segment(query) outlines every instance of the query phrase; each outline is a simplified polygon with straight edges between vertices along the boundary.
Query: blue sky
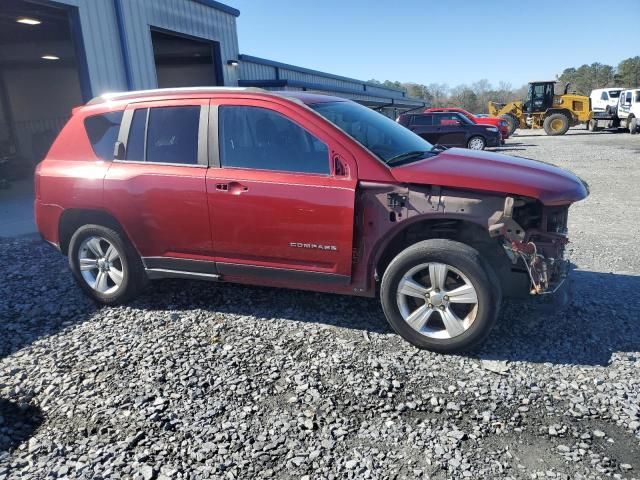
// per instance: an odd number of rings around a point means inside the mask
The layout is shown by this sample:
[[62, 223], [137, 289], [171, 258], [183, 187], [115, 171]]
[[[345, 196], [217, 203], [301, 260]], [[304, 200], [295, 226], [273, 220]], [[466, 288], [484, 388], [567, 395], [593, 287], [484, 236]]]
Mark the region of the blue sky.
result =
[[637, 25], [640, 18], [640, 0], [621, 0], [606, 2], [595, 0], [533, 0], [403, 0], [221, 0], [242, 12], [237, 20], [240, 52], [292, 64], [365, 80], [371, 79], [447, 83], [452, 86], [485, 78], [495, 84], [502, 79], [517, 87], [531, 80], [552, 79], [566, 67], [597, 61], [615, 66], [622, 59], [640, 54], [640, 36], [631, 42], [628, 35], [616, 37], [597, 30], [597, 25], [615, 25], [626, 10], [624, 25]]

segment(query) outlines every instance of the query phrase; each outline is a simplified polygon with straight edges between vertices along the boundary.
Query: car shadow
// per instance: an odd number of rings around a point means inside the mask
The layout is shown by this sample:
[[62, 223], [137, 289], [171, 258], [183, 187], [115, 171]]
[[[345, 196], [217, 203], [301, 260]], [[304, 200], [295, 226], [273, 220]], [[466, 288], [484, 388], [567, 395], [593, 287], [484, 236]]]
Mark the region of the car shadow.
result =
[[369, 298], [295, 290], [222, 283], [179, 280], [160, 280], [153, 283], [150, 289], [134, 303], [135, 307], [144, 309], [185, 311], [193, 309], [203, 309], [214, 313], [231, 314], [237, 316], [250, 316], [258, 318], [275, 318], [290, 321], [324, 324], [344, 328], [363, 330], [374, 333], [391, 333], [392, 331], [385, 318], [378, 300]]
[[[505, 302], [498, 323], [485, 343], [473, 355], [499, 360], [582, 365], [607, 365], [613, 353], [640, 352], [640, 324], [637, 317], [640, 310], [640, 276], [575, 270], [570, 278], [574, 293], [569, 306], [561, 311], [543, 304], [539, 298]], [[180, 280], [155, 281], [141, 297], [131, 303], [130, 307], [146, 311], [202, 309], [213, 314], [221, 313], [322, 324], [383, 334], [392, 333], [377, 299], [354, 297], [293, 290]], [[98, 307], [83, 294], [73, 281], [64, 258], [41, 243], [35, 241], [28, 258], [13, 258], [11, 244], [0, 252], [0, 299], [0, 359], [28, 346], [42, 338], [51, 336], [90, 319], [98, 312]], [[46, 286], [32, 280], [44, 269], [60, 273], [50, 277]]]
[[569, 278], [571, 295], [570, 303], [561, 310], [546, 303], [543, 297], [533, 297], [527, 300], [505, 302], [498, 324], [487, 341], [480, 348], [477, 353], [481, 358], [501, 360], [543, 363], [585, 365], [608, 365], [613, 353], [640, 352], [640, 323], [637, 318], [640, 307], [640, 276], [575, 270]]
[[26, 403], [17, 403], [0, 397], [0, 432], [0, 452], [13, 450], [32, 436], [45, 419], [42, 411], [39, 407]]
[[[487, 341], [478, 349], [467, 355], [490, 359], [544, 363], [586, 365], [608, 365], [614, 352], [640, 352], [640, 324], [637, 320], [637, 313], [640, 309], [640, 276], [575, 270], [569, 282], [573, 293], [569, 304], [563, 308], [550, 304], [548, 296], [505, 301], [497, 324]], [[140, 308], [182, 310], [198, 308], [218, 313], [316, 323], [383, 334], [392, 333], [377, 299], [362, 298], [283, 289], [275, 294], [272, 288], [198, 282], [165, 280], [158, 283], [135, 304]], [[625, 299], [624, 309], [620, 302], [621, 297]]]

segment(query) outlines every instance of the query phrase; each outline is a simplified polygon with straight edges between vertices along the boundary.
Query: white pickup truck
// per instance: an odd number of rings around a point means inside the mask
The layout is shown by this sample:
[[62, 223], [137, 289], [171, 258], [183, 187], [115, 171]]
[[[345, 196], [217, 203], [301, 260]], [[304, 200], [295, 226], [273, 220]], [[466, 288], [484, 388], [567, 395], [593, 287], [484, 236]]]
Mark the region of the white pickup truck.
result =
[[640, 117], [640, 88], [631, 89], [611, 88], [593, 90], [590, 96], [591, 101], [592, 117], [588, 124], [588, 128], [593, 131], [597, 131], [606, 128], [617, 128], [628, 129], [633, 134], [639, 133], [640, 125], [639, 119]]
[[620, 94], [617, 111], [617, 115], [619, 119], [621, 128], [628, 128], [631, 134], [637, 134], [639, 125], [638, 120], [640, 117], [640, 88], [623, 90]]
[[590, 95], [591, 105], [591, 110], [594, 112], [607, 112], [614, 111], [618, 104], [618, 101], [623, 88], [601, 88], [601, 89], [593, 89]]

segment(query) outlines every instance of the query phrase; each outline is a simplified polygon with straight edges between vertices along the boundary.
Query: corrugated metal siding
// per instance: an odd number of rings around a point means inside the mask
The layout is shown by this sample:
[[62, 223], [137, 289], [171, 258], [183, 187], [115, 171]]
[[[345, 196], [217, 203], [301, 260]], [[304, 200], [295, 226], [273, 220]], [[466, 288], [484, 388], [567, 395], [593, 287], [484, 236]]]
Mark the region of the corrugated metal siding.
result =
[[[244, 85], [251, 85], [253, 81], [258, 86], [262, 86], [260, 82], [277, 80], [302, 83], [307, 85], [307, 91], [322, 89], [322, 93], [326, 93], [354, 100], [371, 105], [379, 105], [393, 102], [406, 108], [424, 105], [422, 100], [406, 96], [405, 92], [400, 90], [372, 84], [367, 82], [286, 64], [248, 55], [240, 55], [240, 79]], [[287, 85], [286, 88], [305, 88], [305, 85]]]
[[362, 82], [350, 82], [327, 77], [325, 76], [305, 73], [290, 69], [280, 69], [280, 78], [301, 81], [323, 85], [344, 88], [348, 88], [356, 90], [363, 90], [363, 86]]
[[189, 0], [156, 0], [152, 1], [136, 0], [122, 0], [124, 27], [130, 57], [132, 88], [137, 89], [156, 88], [157, 84], [150, 31], [151, 26], [220, 43], [222, 68], [225, 85], [237, 85], [237, 69], [226, 64], [227, 60], [238, 58], [238, 49], [235, 16]]
[[277, 78], [276, 73], [276, 67], [256, 63], [241, 61], [239, 67], [240, 79], [245, 80], [273, 80]]
[[[128, 54], [131, 71], [131, 88], [136, 89], [157, 88], [153, 49], [149, 27], [156, 27], [186, 35], [219, 42], [223, 75], [225, 85], [237, 85], [238, 75], [237, 68], [226, 64], [227, 60], [239, 58], [235, 16], [191, 0], [121, 0], [125, 37], [124, 42], [121, 41], [114, 0], [56, 0], [55, 3], [78, 7], [84, 46], [93, 96], [109, 91], [127, 90], [127, 82], [124, 55]], [[122, 43], [127, 44], [127, 52], [122, 51]]]
[[384, 95], [389, 97], [398, 98], [404, 98], [403, 92], [375, 86], [370, 84], [366, 84], [366, 90], [374, 94]]
[[71, 6], [78, 7], [83, 41], [92, 91], [95, 96], [108, 91], [126, 90], [126, 79], [113, 0], [58, 0], [52, 3], [63, 3]]

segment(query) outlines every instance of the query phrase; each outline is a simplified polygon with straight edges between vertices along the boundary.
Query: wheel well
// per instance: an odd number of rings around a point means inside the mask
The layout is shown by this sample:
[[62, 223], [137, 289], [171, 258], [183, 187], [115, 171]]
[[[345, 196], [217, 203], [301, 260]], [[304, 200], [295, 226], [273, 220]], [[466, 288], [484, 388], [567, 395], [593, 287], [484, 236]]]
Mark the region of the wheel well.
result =
[[494, 239], [490, 237], [488, 231], [477, 223], [455, 219], [431, 219], [413, 223], [395, 235], [384, 248], [376, 263], [376, 278], [381, 278], [391, 261], [403, 250], [411, 245], [424, 240], [437, 238], [457, 241], [466, 244], [479, 251], [489, 264], [493, 266], [497, 274], [500, 267], [506, 265], [509, 269], [508, 259], [501, 245]]
[[91, 224], [101, 225], [122, 232], [123, 230], [118, 221], [110, 214], [101, 210], [73, 209], [66, 209], [63, 213], [60, 219], [59, 226], [59, 239], [61, 252], [66, 255], [68, 251], [70, 240], [76, 230], [84, 225]]

